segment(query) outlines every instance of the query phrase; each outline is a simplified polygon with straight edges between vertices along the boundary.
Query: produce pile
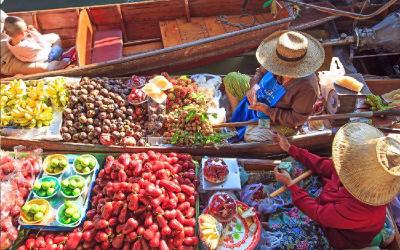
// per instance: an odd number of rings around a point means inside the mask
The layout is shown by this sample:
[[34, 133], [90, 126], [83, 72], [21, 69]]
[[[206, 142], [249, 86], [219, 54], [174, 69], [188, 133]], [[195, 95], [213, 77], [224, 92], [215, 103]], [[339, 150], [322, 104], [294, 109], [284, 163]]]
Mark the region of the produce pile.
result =
[[15, 80], [9, 83], [2, 83], [0, 87], [0, 126], [7, 126], [11, 125], [30, 128], [46, 126], [50, 125], [53, 118], [53, 113], [54, 109], [62, 108], [66, 106], [68, 102], [68, 90], [64, 78], [56, 78], [50, 81], [41, 80], [37, 80], [25, 82], [22, 80]]
[[245, 96], [247, 92], [250, 88], [250, 76], [246, 75], [247, 74], [242, 74], [239, 72], [230, 72], [230, 73], [226, 75], [223, 79], [224, 86], [226, 91], [230, 93], [239, 100], [240, 100]]
[[31, 189], [36, 176], [39, 172], [41, 163], [40, 152], [36, 151], [25, 153], [24, 157], [15, 158], [2, 151], [0, 155], [0, 191], [1, 189], [0, 198], [0, 219], [1, 223], [0, 242], [0, 250], [8, 249], [17, 238], [18, 234], [17, 229], [19, 216], [21, 208], [25, 202], [25, 200]]
[[199, 91], [197, 84], [191, 79], [185, 76], [174, 78], [164, 74], [174, 87], [167, 91], [167, 112], [166, 119], [164, 123], [164, 131], [163, 135], [169, 143], [176, 145], [197, 145], [220, 144], [231, 136], [228, 134], [219, 132], [214, 130], [210, 121], [210, 116], [214, 116], [207, 111], [212, 98]]
[[190, 155], [171, 153], [167, 155], [148, 151], [147, 153], [131, 154], [122, 154], [116, 160], [111, 155], [107, 157], [104, 169], [100, 170], [99, 175], [95, 182], [91, 201], [92, 209], [87, 212], [87, 220], [83, 223], [82, 245], [84, 249], [147, 249], [151, 248], [166, 249], [194, 249], [198, 242], [195, 232], [196, 221], [195, 216], [196, 191], [195, 180], [195, 166]]
[[144, 106], [134, 106], [128, 103], [126, 99], [130, 92], [131, 85], [120, 80], [115, 80], [107, 78], [94, 78], [92, 79], [84, 77], [81, 81], [79, 85], [71, 90], [70, 102], [68, 106], [64, 111], [64, 115], [63, 126], [61, 131], [64, 141], [88, 143], [108, 145], [121, 144], [129, 144], [129, 146], [145, 146], [145, 141], [141, 138], [145, 133], [143, 127], [147, 110]]

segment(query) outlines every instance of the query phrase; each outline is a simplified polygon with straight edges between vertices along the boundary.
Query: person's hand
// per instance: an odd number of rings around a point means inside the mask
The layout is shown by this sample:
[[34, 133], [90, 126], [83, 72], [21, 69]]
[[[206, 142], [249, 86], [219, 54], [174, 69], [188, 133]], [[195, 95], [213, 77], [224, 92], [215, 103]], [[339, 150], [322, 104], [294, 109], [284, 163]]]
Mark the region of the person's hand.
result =
[[277, 167], [274, 168], [274, 173], [276, 180], [282, 183], [286, 186], [290, 186], [294, 184], [292, 179], [290, 175], [287, 171], [283, 170], [281, 170]]
[[278, 144], [281, 148], [283, 150], [286, 152], [288, 152], [290, 148], [291, 144], [288, 141], [286, 137], [281, 134], [277, 133], [276, 132], [272, 138], [275, 143], [279, 143]]
[[256, 93], [259, 88], [258, 84], [254, 85], [251, 89], [247, 91], [246, 95], [248, 100], [250, 104], [251, 105], [252, 105], [256, 104], [257, 100]]
[[260, 102], [257, 102], [253, 105], [251, 105], [248, 107], [249, 109], [258, 111], [268, 115], [269, 106], [265, 104]]

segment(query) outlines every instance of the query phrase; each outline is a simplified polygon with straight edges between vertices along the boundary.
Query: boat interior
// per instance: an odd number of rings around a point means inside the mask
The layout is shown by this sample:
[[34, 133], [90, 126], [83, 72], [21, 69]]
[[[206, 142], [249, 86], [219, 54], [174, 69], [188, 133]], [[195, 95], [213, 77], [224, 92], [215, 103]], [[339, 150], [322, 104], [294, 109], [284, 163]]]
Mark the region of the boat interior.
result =
[[60, 35], [64, 48], [68, 48], [76, 45], [78, 56], [78, 66], [104, 62], [135, 54], [173, 46], [237, 30], [288, 16], [286, 8], [278, 7], [278, 16], [271, 15], [268, 10], [262, 8], [264, 0], [254, 0], [249, 2], [245, 12], [242, 7], [243, 1], [227, 0], [216, 1], [210, 0], [162, 0], [160, 1], [148, 1], [122, 4], [106, 5], [81, 8], [72, 8], [47, 10], [27, 12], [8, 13], [23, 18], [28, 24], [33, 25], [40, 33], [56, 33]]

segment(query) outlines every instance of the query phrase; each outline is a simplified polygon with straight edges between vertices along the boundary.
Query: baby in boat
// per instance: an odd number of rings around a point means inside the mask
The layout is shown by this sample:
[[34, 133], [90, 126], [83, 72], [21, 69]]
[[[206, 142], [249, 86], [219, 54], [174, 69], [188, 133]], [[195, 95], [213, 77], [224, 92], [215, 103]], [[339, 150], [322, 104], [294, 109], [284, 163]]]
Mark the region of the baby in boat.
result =
[[4, 30], [9, 37], [9, 40], [7, 46], [12, 54], [18, 59], [23, 62], [53, 62], [49, 65], [53, 66], [51, 70], [62, 69], [69, 65], [69, 60], [60, 60], [63, 51], [61, 45], [60, 37], [54, 33], [42, 35], [31, 25], [27, 26], [24, 20], [18, 17], [10, 16], [5, 19], [4, 26]]

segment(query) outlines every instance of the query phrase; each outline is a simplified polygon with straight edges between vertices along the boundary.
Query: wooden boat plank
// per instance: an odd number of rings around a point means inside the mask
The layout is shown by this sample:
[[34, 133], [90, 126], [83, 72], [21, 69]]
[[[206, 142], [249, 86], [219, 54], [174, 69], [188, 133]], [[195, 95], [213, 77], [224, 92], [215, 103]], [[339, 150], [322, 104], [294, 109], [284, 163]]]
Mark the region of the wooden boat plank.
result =
[[169, 20], [167, 21], [160, 21], [160, 28], [163, 45], [165, 48], [174, 46], [182, 43], [178, 26], [177, 20]]
[[80, 12], [79, 21], [77, 34], [76, 41], [76, 48], [78, 56], [78, 64], [79, 66], [83, 66], [89, 64], [91, 61], [92, 48], [95, 29], [96, 28], [92, 26], [89, 16], [88, 11], [85, 9]]
[[[125, 152], [132, 153], [143, 152], [149, 150], [154, 150], [160, 152], [172, 152], [189, 153], [193, 155], [203, 155], [246, 158], [247, 157], [253, 157], [262, 158], [271, 156], [273, 154], [282, 154], [283, 152], [278, 145], [265, 143], [244, 143], [219, 146], [191, 147], [182, 147], [174, 146], [164, 147], [160, 146], [144, 147], [132, 147], [110, 146], [95, 145], [89, 144], [71, 143], [51, 141], [23, 140], [18, 138], [4, 137], [0, 137], [1, 143], [1, 147], [4, 149], [12, 150], [14, 146], [22, 145], [34, 148], [41, 148], [46, 151], [80, 152], [107, 153], [120, 153]], [[310, 149], [316, 149], [325, 147], [329, 147], [333, 139], [332, 133], [328, 132], [324, 132], [313, 135], [303, 136], [293, 138], [292, 143], [300, 147]]]
[[163, 1], [138, 2], [134, 4], [121, 4], [121, 11], [126, 27], [127, 32], [128, 40], [133, 40], [146, 39], [160, 37], [161, 35], [159, 27], [159, 20], [167, 20], [180, 18], [184, 17], [185, 13], [183, 1], [179, 1], [175, 0], [167, 1], [161, 0]]
[[224, 27], [220, 22], [215, 19], [217, 18], [213, 16], [211, 17], [206, 17], [204, 18], [204, 22], [207, 28], [208, 32], [210, 36], [220, 35], [221, 34], [226, 33], [226, 31]]
[[365, 78], [365, 80], [368, 86], [372, 93], [379, 95], [381, 95], [397, 89], [400, 89], [400, 79], [394, 79], [376, 78]]
[[120, 25], [121, 22], [119, 16], [117, 5], [113, 6], [104, 6], [96, 8], [89, 8], [88, 10], [90, 14], [91, 18], [91, 19], [96, 26], [100, 28], [102, 26], [107, 26], [113, 24]]
[[124, 46], [123, 49], [123, 55], [126, 56], [136, 54], [143, 52], [150, 51], [154, 50], [161, 49], [163, 46], [162, 42], [150, 42], [152, 43], [137, 44], [139, 45]]
[[40, 26], [42, 30], [59, 29], [69, 28], [73, 28], [77, 27], [78, 21], [78, 16], [75, 10], [71, 10], [67, 11], [61, 12], [62, 13], [56, 12], [37, 12], [37, 18], [39, 25]]
[[181, 43], [185, 43], [190, 42], [201, 39], [206, 38], [210, 36], [206, 26], [204, 22], [204, 18], [202, 17], [194, 17], [196, 18], [191, 18], [191, 22], [187, 22], [186, 18], [176, 19], [176, 21], [181, 40]]
[[[219, 1], [195, 0], [190, 0], [189, 2], [190, 12], [192, 17], [201, 16], [205, 16], [228, 15], [234, 15], [242, 13], [242, 9], [243, 1], [217, 0]], [[259, 12], [263, 10], [262, 6], [264, 1], [260, 0], [253, 0], [248, 3], [246, 10], [250, 12], [258, 11]]]

